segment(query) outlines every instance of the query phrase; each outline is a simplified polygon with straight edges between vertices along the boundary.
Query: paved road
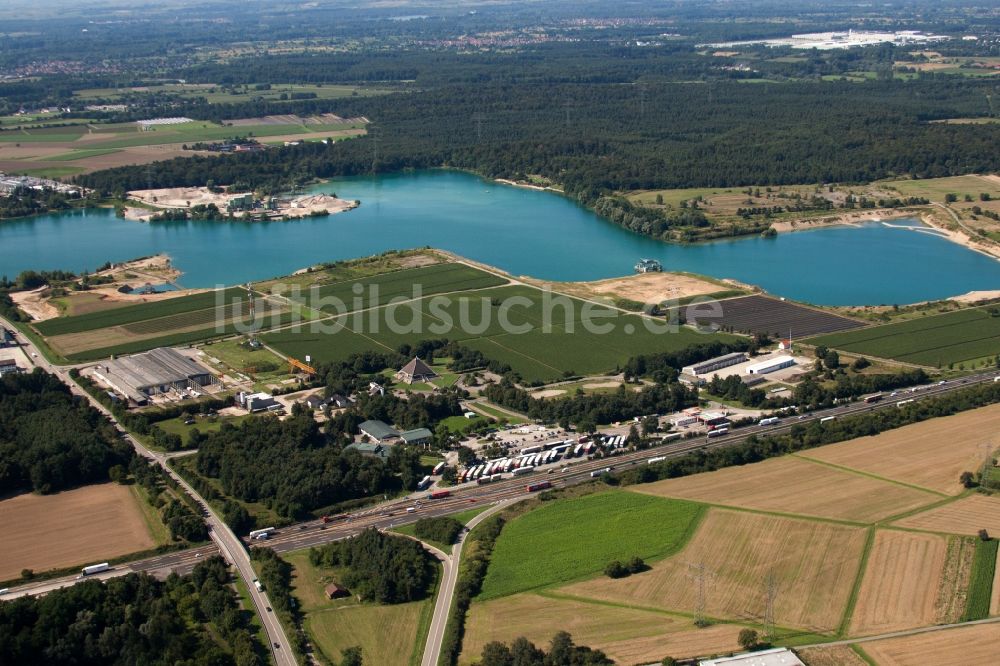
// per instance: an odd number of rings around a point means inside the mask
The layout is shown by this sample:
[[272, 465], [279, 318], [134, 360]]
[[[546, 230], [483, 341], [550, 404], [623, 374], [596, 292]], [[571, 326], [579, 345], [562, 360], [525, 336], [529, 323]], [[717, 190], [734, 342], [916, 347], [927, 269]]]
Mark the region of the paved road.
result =
[[[168, 454], [151, 451], [118, 425], [123, 438], [130, 443], [139, 455], [154, 461], [186, 490], [203, 508], [210, 536], [227, 561], [235, 567], [246, 585], [267, 634], [270, 649], [278, 666], [294, 666], [295, 661], [287, 635], [274, 613], [268, 610], [271, 606], [266, 592], [258, 591], [253, 581], [256, 577], [247, 550], [242, 542], [185, 479], [171, 469], [167, 464]], [[50, 363], [30, 341], [18, 334], [19, 341], [33, 363], [58, 377], [69, 386], [72, 392], [85, 398], [95, 408], [117, 424], [113, 414], [68, 376], [68, 371]], [[193, 568], [198, 558], [178, 559], [177, 552], [160, 558], [153, 558], [145, 562], [156, 569], [167, 567], [177, 568], [182, 563]], [[0, 324], [11, 330], [17, 330], [7, 321], [0, 317]], [[60, 588], [69, 582], [62, 578], [61, 585], [54, 581]]]
[[437, 666], [440, 656], [441, 648], [458, 577], [461, 554], [464, 544], [469, 532], [477, 525], [487, 518], [513, 503], [509, 500], [497, 504], [474, 517], [466, 526], [466, 530], [461, 533], [456, 544], [452, 547], [452, 552], [445, 563], [441, 585], [439, 589], [422, 659], [421, 666]]

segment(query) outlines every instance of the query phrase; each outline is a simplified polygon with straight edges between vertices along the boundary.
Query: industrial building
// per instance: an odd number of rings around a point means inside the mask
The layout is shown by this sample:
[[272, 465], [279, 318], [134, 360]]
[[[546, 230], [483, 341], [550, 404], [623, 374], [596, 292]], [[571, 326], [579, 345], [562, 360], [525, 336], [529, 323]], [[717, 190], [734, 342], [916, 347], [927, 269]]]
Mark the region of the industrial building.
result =
[[418, 428], [411, 430], [405, 431], [400, 434], [401, 439], [407, 444], [414, 445], [420, 445], [429, 444], [433, 438], [433, 434], [428, 428]]
[[361, 434], [376, 442], [383, 442], [398, 438], [401, 434], [396, 430], [382, 421], [374, 420], [368, 420], [360, 424], [359, 429]]
[[236, 395], [238, 405], [251, 413], [266, 411], [276, 411], [283, 408], [281, 404], [270, 394], [266, 393], [252, 393], [241, 392]]
[[720, 369], [745, 362], [748, 360], [746, 352], [735, 352], [686, 366], [682, 368], [682, 373], [687, 375], [696, 376], [713, 372]]
[[805, 666], [803, 662], [790, 650], [786, 648], [771, 649], [732, 656], [709, 659], [699, 661], [699, 666]]
[[750, 365], [746, 369], [747, 375], [761, 374], [765, 374], [796, 365], [796, 361], [790, 356], [779, 356]]
[[17, 344], [16, 339], [13, 333], [9, 330], [0, 326], [0, 347], [16, 346]]
[[22, 373], [23, 369], [17, 365], [15, 359], [0, 359], [0, 377], [9, 374]]
[[384, 460], [389, 458], [390, 452], [390, 448], [380, 443], [353, 443], [346, 446], [344, 450], [354, 450], [364, 456], [377, 457]]
[[150, 397], [172, 391], [183, 392], [216, 383], [217, 379], [212, 375], [210, 371], [174, 349], [168, 348], [158, 348], [147, 352], [111, 360], [95, 366], [94, 376], [127, 399], [138, 404], [145, 404]]

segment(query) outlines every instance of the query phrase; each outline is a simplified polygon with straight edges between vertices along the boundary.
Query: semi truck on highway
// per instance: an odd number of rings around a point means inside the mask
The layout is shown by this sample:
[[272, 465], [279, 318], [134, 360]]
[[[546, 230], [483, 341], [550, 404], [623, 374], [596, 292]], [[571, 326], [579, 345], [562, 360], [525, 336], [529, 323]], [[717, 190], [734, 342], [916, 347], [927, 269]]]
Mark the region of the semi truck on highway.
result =
[[760, 420], [758, 423], [759, 426], [766, 426], [775, 424], [779, 422], [779, 417], [768, 417]]
[[82, 569], [82, 575], [86, 576], [110, 570], [110, 566], [108, 562], [87, 566]]
[[428, 499], [441, 499], [446, 498], [451, 496], [451, 492], [447, 490], [441, 490], [430, 493], [427, 496]]
[[543, 481], [537, 483], [526, 485], [526, 492], [534, 492], [542, 490], [551, 488], [552, 486], [551, 482], [547, 481]]
[[254, 530], [249, 533], [250, 539], [255, 540], [265, 540], [269, 538], [271, 534], [275, 531], [274, 526], [270, 527]]

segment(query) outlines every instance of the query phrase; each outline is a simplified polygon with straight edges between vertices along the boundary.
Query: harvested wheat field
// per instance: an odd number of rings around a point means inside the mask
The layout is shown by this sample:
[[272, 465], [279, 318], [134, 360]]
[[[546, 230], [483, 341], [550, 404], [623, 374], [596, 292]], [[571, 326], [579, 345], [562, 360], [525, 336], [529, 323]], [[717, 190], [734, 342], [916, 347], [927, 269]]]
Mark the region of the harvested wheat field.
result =
[[523, 593], [472, 605], [467, 622], [460, 664], [471, 664], [480, 657], [483, 646], [490, 641], [509, 642], [522, 635], [540, 646], [546, 646], [557, 631], [566, 630], [572, 635], [574, 642], [602, 650], [618, 663], [627, 664], [657, 662], [667, 655], [676, 657], [707, 655], [739, 649], [737, 639], [741, 627], [734, 625], [715, 625], [702, 629], [695, 628], [691, 620], [654, 612]]
[[810, 666], [868, 666], [867, 662], [861, 657], [849, 646], [835, 646], [831, 647], [822, 647], [810, 648], [796, 651], [803, 662]]
[[937, 418], [891, 430], [872, 437], [864, 437], [820, 447], [798, 454], [802, 456], [870, 473], [952, 495], [960, 494], [964, 488], [958, 479], [963, 471], [977, 469], [982, 465], [984, 454], [982, 447], [987, 442], [991, 443], [994, 451], [1000, 447], [1000, 403], [952, 416]]
[[992, 535], [1000, 535], [1000, 498], [975, 494], [949, 503], [936, 508], [907, 517], [894, 523], [901, 527], [953, 534], [976, 535], [983, 527]]
[[1000, 653], [1000, 624], [993, 623], [930, 632], [909, 636], [862, 643], [863, 650], [880, 666], [974, 666], [996, 664]]
[[51, 569], [90, 564], [153, 547], [155, 543], [133, 495], [128, 487], [110, 483], [88, 486], [51, 495], [22, 494], [0, 502], [0, 523], [3, 527], [4, 537], [0, 542], [0, 581], [16, 578], [25, 567], [39, 572]]
[[941, 496], [828, 467], [792, 456], [786, 456], [748, 465], [725, 468], [717, 471], [632, 487], [631, 491], [759, 510], [806, 515], [868, 523], [931, 503]]
[[560, 588], [560, 593], [627, 604], [687, 612], [692, 612], [696, 604], [696, 586], [691, 577], [691, 565], [703, 565], [712, 575], [706, 593], [706, 614], [716, 617], [756, 621], [764, 616], [766, 578], [772, 574], [776, 585], [775, 620], [778, 625], [823, 632], [836, 630], [849, 597], [860, 562], [866, 538], [866, 529], [832, 523], [712, 509], [703, 520], [695, 535], [681, 553], [653, 565], [650, 571], [617, 580], [603, 577]]
[[889, 530], [879, 530], [876, 534], [853, 614], [849, 632], [851, 636], [887, 633], [935, 623], [938, 594], [945, 564], [948, 543], [947, 537]]

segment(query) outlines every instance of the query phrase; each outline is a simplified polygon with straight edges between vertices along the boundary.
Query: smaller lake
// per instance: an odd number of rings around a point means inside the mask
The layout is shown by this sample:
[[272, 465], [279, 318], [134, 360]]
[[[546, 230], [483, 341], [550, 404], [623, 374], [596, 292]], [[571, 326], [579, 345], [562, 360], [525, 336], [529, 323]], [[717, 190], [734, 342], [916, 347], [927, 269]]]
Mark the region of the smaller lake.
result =
[[363, 202], [356, 210], [328, 217], [269, 223], [217, 222], [164, 222], [149, 224], [118, 220], [109, 209], [93, 209], [0, 223], [0, 274], [14, 275], [25, 269], [91, 270], [105, 262], [165, 252], [184, 273], [179, 283], [187, 287], [209, 287], [283, 275], [319, 262], [363, 256], [390, 249], [429, 246], [439, 247], [517, 274], [561, 281], [590, 280], [630, 274], [637, 259], [658, 258], [667, 270], [687, 271], [756, 284], [775, 294], [822, 305], [907, 303], [948, 297], [974, 290], [1000, 289], [1000, 262], [932, 234], [892, 228], [878, 223], [795, 232], [768, 239], [756, 237], [683, 246], [666, 244], [623, 230], [558, 194], [501, 185], [458, 171], [436, 170], [338, 180], [312, 188]]

